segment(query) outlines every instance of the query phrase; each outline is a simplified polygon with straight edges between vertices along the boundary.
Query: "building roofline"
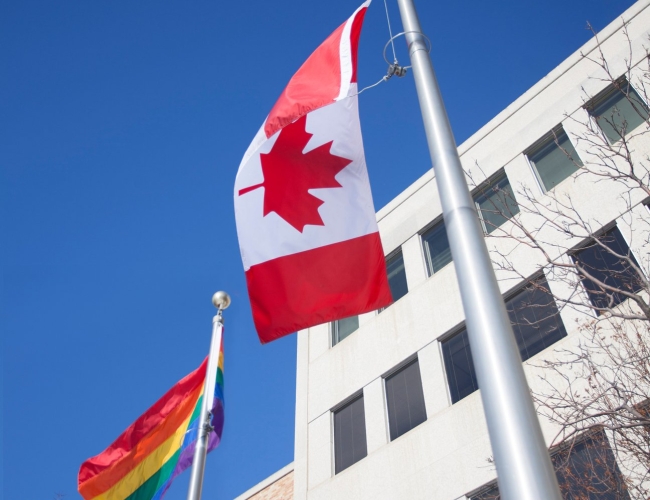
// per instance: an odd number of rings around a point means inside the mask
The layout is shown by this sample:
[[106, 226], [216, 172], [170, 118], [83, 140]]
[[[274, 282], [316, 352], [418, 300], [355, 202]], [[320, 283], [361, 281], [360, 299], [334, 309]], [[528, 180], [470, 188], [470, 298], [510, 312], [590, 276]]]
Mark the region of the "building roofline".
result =
[[[463, 142], [458, 148], [460, 158], [472, 148], [478, 144], [546, 89], [554, 83], [596, 49], [601, 44], [615, 34], [627, 23], [631, 21], [650, 6], [650, 0], [639, 0], [599, 32], [597, 33], [598, 41], [595, 36], [591, 38], [545, 76]], [[418, 179], [379, 210], [377, 212], [377, 221], [381, 220], [392, 212], [407, 199], [429, 182], [435, 178], [433, 171], [431, 167]]]
[[254, 486], [235, 498], [235, 500], [246, 500], [263, 490], [269, 486], [282, 478], [294, 470], [294, 462], [292, 462], [287, 465], [266, 478]]

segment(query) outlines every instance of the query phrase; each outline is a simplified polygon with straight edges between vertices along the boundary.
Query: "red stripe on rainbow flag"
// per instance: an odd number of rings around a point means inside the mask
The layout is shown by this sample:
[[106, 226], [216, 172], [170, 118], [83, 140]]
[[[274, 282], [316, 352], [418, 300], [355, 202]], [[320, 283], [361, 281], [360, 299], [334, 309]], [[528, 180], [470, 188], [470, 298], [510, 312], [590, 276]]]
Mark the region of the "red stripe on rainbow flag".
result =
[[142, 440], [152, 432], [155, 432], [168, 416], [203, 384], [207, 365], [207, 358], [196, 370], [185, 377], [176, 384], [161, 398], [132, 424], [102, 453], [85, 461], [81, 466], [78, 477], [79, 487], [82, 488], [84, 483], [108, 469], [127, 456], [138, 444]]

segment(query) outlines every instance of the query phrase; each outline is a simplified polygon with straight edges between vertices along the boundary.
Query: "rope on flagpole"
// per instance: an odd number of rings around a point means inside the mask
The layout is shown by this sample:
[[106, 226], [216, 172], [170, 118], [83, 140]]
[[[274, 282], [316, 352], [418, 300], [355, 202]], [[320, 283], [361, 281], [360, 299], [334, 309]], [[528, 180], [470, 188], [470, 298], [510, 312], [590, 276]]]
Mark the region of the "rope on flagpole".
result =
[[[406, 70], [399, 65], [394, 44], [394, 39], [397, 38], [393, 36], [392, 31], [387, 3], [387, 0], [384, 0], [385, 11], [386, 15], [388, 29], [390, 38], [389, 42], [392, 46], [393, 58], [393, 64], [389, 63], [387, 74], [382, 77], [379, 81], [362, 89], [356, 93], [348, 96], [349, 97], [357, 96], [367, 90], [375, 87], [388, 80], [394, 75], [401, 77], [406, 74]], [[385, 55], [387, 46], [385, 46], [383, 52], [385, 61], [387, 56]]]
[[393, 58], [394, 64], [397, 65], [398, 61], [396, 56], [396, 52], [394, 44], [394, 38], [392, 32], [389, 15], [387, 4], [387, 0], [384, 0], [385, 9], [388, 27], [389, 34], [390, 38], [390, 42], [392, 46]]
[[[430, 39], [425, 35], [419, 31], [406, 31], [398, 33], [398, 34], [390, 37], [392, 38], [386, 44], [383, 51], [383, 55], [384, 59], [389, 66], [389, 74], [391, 69], [395, 67], [394, 73], [398, 76], [404, 76], [404, 75], [408, 69], [412, 67], [411, 65], [405, 66], [399, 66], [397, 59], [395, 59], [395, 62], [391, 64], [386, 55], [386, 51], [390, 43], [394, 48], [394, 40], [401, 36], [405, 36], [408, 34], [413, 34], [421, 36], [425, 41], [427, 54], [431, 52], [432, 46]], [[402, 70], [404, 74], [399, 74]]]
[[354, 94], [349, 95], [348, 97], [352, 97], [357, 96], [366, 90], [375, 87], [381, 83], [388, 80], [391, 76], [385, 75], [380, 80], [373, 84], [365, 87], [356, 93]]
[[[385, 11], [390, 39], [386, 44], [383, 51], [383, 56], [388, 65], [387, 74], [383, 76], [380, 80], [373, 84], [365, 87], [354, 94], [349, 95], [346, 97], [352, 97], [357, 96], [367, 90], [377, 86], [383, 82], [387, 81], [394, 75], [401, 77], [405, 76], [407, 71], [412, 66], [400, 66], [395, 49], [394, 40], [399, 37], [413, 32], [409, 31], [398, 33], [397, 35], [393, 35], [387, 3], [387, 0], [384, 0]], [[386, 51], [389, 45], [391, 46], [393, 55], [393, 62], [388, 61], [386, 55]], [[431, 52], [431, 43], [427, 36], [421, 33], [417, 33], [424, 37], [428, 46], [426, 51]]]
[[[391, 32], [391, 38], [386, 44], [383, 51], [383, 56], [388, 65], [387, 74], [374, 84], [365, 87], [356, 93], [346, 97], [354, 97], [369, 89], [377, 86], [381, 83], [388, 80], [393, 76], [402, 77], [406, 75], [407, 71], [411, 66], [400, 66], [395, 55], [394, 46], [394, 40], [399, 37], [409, 34], [417, 34], [423, 37], [426, 43], [426, 48], [427, 52], [431, 52], [431, 43], [428, 37], [421, 32], [409, 31], [405, 31], [393, 36]], [[387, 58], [386, 51], [389, 45], [393, 46], [394, 63], [390, 63]], [[390, 30], [390, 22], [389, 24], [389, 32]]]

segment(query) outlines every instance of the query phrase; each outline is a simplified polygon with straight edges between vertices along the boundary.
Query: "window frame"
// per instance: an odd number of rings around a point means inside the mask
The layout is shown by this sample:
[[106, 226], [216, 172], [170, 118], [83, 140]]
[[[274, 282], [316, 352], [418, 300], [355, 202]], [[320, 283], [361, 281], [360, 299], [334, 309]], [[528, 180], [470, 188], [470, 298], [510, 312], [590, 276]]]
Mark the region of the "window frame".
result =
[[[447, 368], [447, 363], [445, 359], [444, 347], [444, 343], [450, 340], [454, 337], [468, 331], [467, 330], [466, 322], [463, 321], [455, 327], [441, 336], [438, 341], [440, 345], [440, 353], [445, 376], [448, 399], [450, 406], [454, 405], [478, 392], [479, 388], [477, 379], [477, 388], [473, 391], [465, 396], [454, 401], [451, 385], [449, 381], [449, 374]], [[470, 361], [472, 361], [471, 368], [475, 371], [473, 364], [473, 356]], [[470, 354], [471, 352], [471, 344], [470, 346]], [[468, 340], [468, 346], [469, 344], [469, 338]]]
[[[444, 352], [444, 343], [450, 340], [457, 335], [467, 331], [466, 322], [463, 321], [438, 337], [439, 349], [446, 382], [447, 393], [449, 402], [452, 406], [475, 393], [479, 390], [477, 377], [476, 376], [477, 387], [475, 390], [465, 396], [454, 401]], [[502, 295], [504, 305], [508, 308], [508, 303], [531, 285], [531, 283], [543, 278], [548, 283], [548, 279], [543, 269], [541, 269], [513, 287]], [[566, 334], [554, 342], [522, 361], [523, 364], [538, 355], [554, 345], [561, 340], [569, 336], [569, 332], [562, 318], [560, 310], [552, 294], [549, 294], [555, 305], [559, 319], [564, 329]], [[476, 375], [472, 355], [471, 357], [472, 369]], [[516, 332], [512, 331], [515, 336], [515, 340], [517, 340]], [[471, 352], [471, 346], [468, 338], [468, 344]], [[521, 349], [517, 341], [517, 347], [520, 351]]]
[[[388, 275], [388, 264], [389, 260], [394, 259], [397, 255], [401, 255], [404, 268], [404, 277], [406, 284], [406, 293], [397, 299], [393, 298], [393, 302], [390, 304], [378, 310], [377, 313], [378, 314], [382, 312], [406, 296], [409, 292], [408, 280], [406, 274], [406, 263], [402, 249], [402, 245], [400, 245], [385, 256], [385, 262], [387, 273]], [[388, 276], [387, 277], [390, 290], [390, 280]], [[393, 295], [391, 289], [391, 296]]]
[[[594, 233], [593, 237], [585, 239], [569, 250], [566, 254], [571, 263], [575, 263], [574, 256], [586, 248], [594, 238], [600, 237], [609, 231], [616, 225], [615, 221], [611, 221]], [[578, 275], [583, 296], [587, 303], [591, 304], [589, 292]], [[591, 307], [588, 307], [590, 314], [595, 318], [599, 318], [599, 313]], [[649, 213], [650, 211], [650, 207], [648, 207]]]
[[[550, 288], [546, 274], [543, 269], [541, 269], [503, 295], [506, 311], [508, 311], [508, 303], [525, 290], [535, 282], [541, 279], [543, 279]], [[554, 342], [536, 353], [528, 357], [521, 362], [524, 363], [533, 358], [564, 338], [569, 336], [569, 333], [562, 319], [560, 310], [552, 293], [549, 292], [549, 296], [554, 304], [557, 311], [556, 317], [558, 316], [566, 334], [564, 335]], [[513, 331], [516, 340], [516, 334], [513, 327]], [[521, 350], [518, 344], [518, 348]]]
[[475, 500], [477, 496], [486, 494], [487, 493], [494, 489], [496, 485], [498, 492], [498, 481], [496, 478], [474, 490], [470, 492], [465, 494], [465, 498], [468, 500]]
[[[613, 448], [610, 443], [604, 428], [598, 427], [584, 432], [574, 438], [570, 438], [555, 446], [548, 450], [552, 463], [556, 456], [583, 444], [589, 441], [595, 441], [601, 434], [607, 442], [607, 448], [612, 454], [616, 468], [619, 474], [619, 480], [624, 483], [625, 481]], [[469, 500], [476, 500], [480, 495], [484, 495], [492, 491], [496, 488], [497, 498], [501, 498], [498, 486], [498, 479], [496, 478], [479, 487], [465, 494], [465, 498]], [[553, 468], [557, 478], [558, 471], [554, 462]], [[563, 487], [560, 483], [560, 489]]]
[[441, 362], [443, 370], [443, 374], [445, 379], [445, 386], [447, 398], [448, 405], [452, 406], [455, 404], [452, 399], [451, 388], [448, 380], [445, 362], [444, 358], [443, 343], [444, 341], [449, 339], [460, 332], [465, 328], [466, 328], [465, 321], [464, 321], [435, 340], [438, 344], [438, 350], [439, 358]]
[[440, 225], [444, 226], [445, 232], [446, 235], [446, 228], [443, 216], [441, 215], [437, 217], [423, 229], [419, 232], [420, 246], [427, 276], [428, 279], [440, 272], [453, 262], [453, 257], [450, 249], [450, 260], [446, 264], [436, 271], [434, 271], [429, 247], [424, 237], [425, 234], [433, 230]]
[[364, 393], [363, 388], [356, 391], [334, 406], [329, 410], [330, 416], [331, 453], [331, 473], [332, 477], [343, 472], [368, 456], [367, 443], [367, 432], [365, 408], [365, 399], [363, 403], [364, 409], [364, 429], [366, 444], [366, 452], [365, 456], [361, 458], [337, 472], [336, 469], [336, 439], [335, 414], [360, 399], [364, 399]]
[[[417, 352], [416, 352], [382, 375], [382, 385], [384, 396], [384, 408], [387, 426], [386, 430], [388, 442], [392, 442], [425, 422], [429, 419], [426, 409], [426, 400], [424, 394], [424, 389], [422, 375], [419, 365], [419, 358]], [[407, 431], [394, 438], [391, 437], [390, 424], [390, 413], [388, 399], [387, 380], [394, 376], [414, 363], [418, 363], [418, 369], [420, 372], [420, 384], [422, 389], [423, 401], [424, 405], [425, 419], [421, 422], [412, 427]]]
[[[619, 142], [623, 137], [620, 137], [612, 143], [609, 138], [598, 122], [598, 118], [604, 115], [597, 115], [594, 113], [595, 109], [603, 104], [614, 95], [619, 92], [627, 99], [631, 90], [639, 99], [639, 103], [645, 107], [646, 113], [650, 115], [650, 107], [647, 101], [636, 89], [630, 82], [624, 74], [608, 85], [593, 97], [583, 107], [588, 113], [590, 118], [599, 129], [602, 136], [608, 144], [613, 146]], [[633, 130], [626, 130], [624, 136], [627, 137]], [[627, 87], [627, 93], [621, 90], [622, 87]]]
[[[573, 450], [580, 446], [584, 445], [591, 441], [592, 443], [597, 441], [601, 437], [606, 441], [607, 445], [606, 449], [601, 447], [600, 451], [609, 452], [611, 458], [618, 473], [618, 480], [625, 485], [625, 480], [616, 457], [615, 450], [612, 445], [606, 431], [605, 427], [599, 426], [585, 431], [574, 438], [570, 438], [566, 440], [549, 450], [549, 454], [552, 462], [553, 468], [555, 470], [554, 458], [568, 450]], [[631, 496], [627, 495], [627, 500], [631, 500]], [[560, 489], [562, 494], [562, 484], [560, 484]], [[558, 477], [558, 484], [560, 482]]]
[[[585, 239], [566, 253], [572, 263], [575, 263], [575, 257], [589, 246], [594, 240], [602, 237], [614, 229], [618, 230], [623, 241], [627, 246], [630, 254], [636, 262], [641, 271], [648, 280], [648, 277], [644, 268], [638, 264], [639, 260], [635, 252], [630, 245], [629, 241], [623, 233], [618, 227], [615, 219], [596, 231], [593, 236]], [[593, 317], [597, 318], [606, 312], [597, 310], [597, 306], [593, 303], [589, 289], [586, 286], [583, 279], [578, 276], [586, 301], [592, 305], [588, 307], [593, 312]], [[627, 298], [612, 306], [615, 308], [628, 300]], [[646, 206], [650, 212], [650, 205], [646, 205]]]
[[[531, 157], [553, 142], [559, 147], [558, 142], [559, 133], [566, 135], [575, 151], [575, 147], [571, 139], [563, 127], [562, 122], [554, 127], [548, 132], [526, 149], [523, 153], [532, 172], [541, 193], [546, 194], [571, 176], [575, 174], [575, 172], [572, 173], [555, 186], [551, 187], [551, 189], [546, 189], [542, 178], [534, 162]], [[581, 164], [579, 168], [585, 166], [576, 149], [577, 158], [580, 164]]]
[[[500, 168], [497, 172], [481, 183], [472, 191], [472, 200], [474, 204], [485, 236], [488, 236], [518, 214], [520, 213], [519, 206], [509, 178], [504, 168]], [[491, 232], [488, 229], [481, 209], [477, 199], [483, 196], [487, 199], [489, 199], [485, 194], [488, 189], [505, 179], [512, 190], [514, 204], [515, 203], [517, 206], [517, 212], [506, 218], [506, 219], [500, 226], [495, 226]]]
[[[329, 327], [330, 341], [330, 348], [334, 347], [353, 334], [360, 328], [359, 315], [351, 316], [345, 318], [341, 318], [341, 320], [335, 320], [328, 323]], [[356, 316], [358, 325], [356, 329], [351, 332], [347, 336], [342, 339], [338, 339], [339, 331], [339, 321], [351, 318]]]

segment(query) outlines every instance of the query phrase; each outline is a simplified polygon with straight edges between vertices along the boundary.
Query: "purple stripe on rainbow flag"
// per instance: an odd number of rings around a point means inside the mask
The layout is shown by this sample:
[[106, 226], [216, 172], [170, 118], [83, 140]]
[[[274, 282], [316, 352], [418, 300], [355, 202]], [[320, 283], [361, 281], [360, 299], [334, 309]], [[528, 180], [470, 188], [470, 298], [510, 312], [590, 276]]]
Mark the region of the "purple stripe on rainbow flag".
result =
[[[175, 478], [192, 465], [198, 434], [198, 428], [199, 420], [198, 416], [202, 402], [202, 396], [197, 402], [197, 407], [194, 412], [185, 434], [179, 458], [172, 474], [156, 492], [151, 500], [161, 500]], [[211, 412], [212, 417], [211, 422], [213, 429], [208, 438], [208, 453], [218, 446], [220, 442], [224, 424], [223, 369], [222, 365], [223, 353], [221, 351], [220, 361], [217, 374], [217, 382], [215, 386], [213, 405]]]

